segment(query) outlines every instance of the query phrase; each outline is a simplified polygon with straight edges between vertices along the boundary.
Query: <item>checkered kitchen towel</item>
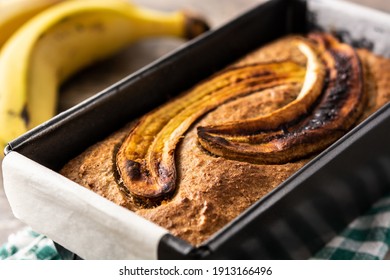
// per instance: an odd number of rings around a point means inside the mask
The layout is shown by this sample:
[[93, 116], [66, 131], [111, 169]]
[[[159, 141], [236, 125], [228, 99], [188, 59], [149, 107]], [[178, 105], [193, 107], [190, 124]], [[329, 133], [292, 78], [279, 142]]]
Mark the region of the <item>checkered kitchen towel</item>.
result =
[[383, 259], [386, 255], [389, 249], [390, 243], [390, 195], [389, 195], [377, 201], [367, 213], [359, 217], [349, 224], [349, 226], [331, 241], [312, 258], [314, 259], [353, 259], [374, 260]]
[[[362, 259], [366, 260], [383, 259], [386, 255], [389, 249], [390, 243], [390, 195], [383, 198], [379, 201], [364, 215], [355, 220], [342, 232], [332, 240], [311, 259]], [[10, 236], [8, 242], [0, 248], [0, 259], [42, 259], [46, 260], [61, 259], [54, 246], [53, 242], [44, 236], [36, 233], [29, 228]]]
[[0, 260], [56, 260], [61, 259], [51, 240], [44, 236], [35, 232], [30, 228], [26, 228], [18, 232], [9, 236], [7, 243], [0, 247]]

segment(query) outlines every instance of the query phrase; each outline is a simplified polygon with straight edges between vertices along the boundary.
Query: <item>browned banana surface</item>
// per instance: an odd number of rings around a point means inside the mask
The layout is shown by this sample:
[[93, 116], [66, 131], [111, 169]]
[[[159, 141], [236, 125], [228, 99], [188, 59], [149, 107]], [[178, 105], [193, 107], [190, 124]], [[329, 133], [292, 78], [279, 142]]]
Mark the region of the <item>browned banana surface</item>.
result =
[[[250, 120], [230, 123], [225, 125], [204, 127], [198, 127], [198, 140], [204, 148], [213, 154], [235, 160], [264, 164], [281, 164], [302, 158], [324, 149], [348, 131], [361, 115], [365, 104], [364, 99], [362, 70], [358, 56], [352, 47], [341, 43], [331, 36], [322, 34], [314, 34], [310, 36], [317, 44], [328, 73], [327, 81], [321, 84], [323, 88], [323, 95], [318, 101], [313, 103], [311, 110], [304, 114], [297, 114], [295, 121], [278, 115], [283, 114], [285, 107], [265, 116]], [[267, 123], [275, 123], [274, 119], [281, 119], [283, 122], [276, 122], [277, 126], [273, 126], [270, 130], [278, 130], [282, 133], [269, 133], [270, 128]], [[249, 140], [244, 142], [246, 136]], [[300, 102], [298, 97], [296, 102]]]
[[297, 39], [297, 43], [308, 58], [308, 71], [302, 66], [289, 61], [274, 63], [267, 63], [231, 68], [209, 79], [179, 98], [175, 99], [158, 109], [144, 116], [133, 129], [124, 141], [117, 154], [116, 164], [125, 192], [137, 197], [147, 204], [163, 198], [174, 192], [176, 184], [175, 152], [177, 145], [185, 133], [193, 123], [205, 114], [223, 104], [234, 99], [277, 86], [292, 84], [301, 84], [305, 80], [305, 75], [311, 77], [308, 81], [312, 86], [303, 85], [299, 98], [303, 100], [301, 105], [296, 102], [297, 110], [284, 110], [291, 113], [288, 119], [295, 119], [298, 112], [306, 112], [311, 105], [318, 97], [321, 92], [321, 88], [316, 88], [317, 82], [323, 83], [325, 72], [312, 45], [303, 39]]

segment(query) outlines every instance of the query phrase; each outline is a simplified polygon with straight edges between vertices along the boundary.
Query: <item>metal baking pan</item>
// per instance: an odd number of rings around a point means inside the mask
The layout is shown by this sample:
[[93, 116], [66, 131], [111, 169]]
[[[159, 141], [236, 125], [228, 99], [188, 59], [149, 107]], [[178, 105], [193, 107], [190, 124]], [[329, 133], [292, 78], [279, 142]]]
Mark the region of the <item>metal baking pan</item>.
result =
[[125, 259], [130, 258], [179, 259], [308, 259], [351, 221], [366, 210], [375, 201], [389, 191], [390, 181], [390, 105], [385, 106], [307, 164], [283, 183], [236, 218], [199, 247], [194, 247], [154, 224], [110, 202], [63, 177], [56, 172], [69, 160], [97, 141], [102, 139], [131, 120], [145, 113], [174, 95], [178, 94], [252, 50], [268, 42], [290, 33], [302, 33], [315, 29], [335, 32], [345, 41], [359, 47], [366, 47], [379, 54], [390, 57], [390, 16], [378, 11], [340, 1], [320, 0], [296, 1], [280, 0], [269, 0], [218, 29], [205, 34], [169, 55], [153, 63], [78, 105], [60, 114], [8, 144], [3, 165], [5, 191], [15, 216], [75, 254], [85, 259]]

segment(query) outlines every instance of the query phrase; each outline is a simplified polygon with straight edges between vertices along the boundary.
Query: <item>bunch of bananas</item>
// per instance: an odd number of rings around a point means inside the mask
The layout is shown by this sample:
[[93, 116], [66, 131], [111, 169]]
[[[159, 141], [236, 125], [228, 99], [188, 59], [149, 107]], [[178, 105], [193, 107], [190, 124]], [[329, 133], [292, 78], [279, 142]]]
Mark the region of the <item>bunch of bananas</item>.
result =
[[116, 53], [135, 41], [148, 36], [172, 36], [190, 39], [202, 33], [208, 29], [207, 23], [200, 17], [180, 11], [170, 12], [161, 12], [143, 8], [124, 0], [0, 0], [0, 148], [3, 149], [8, 142], [55, 115], [59, 87], [65, 80], [83, 68]]

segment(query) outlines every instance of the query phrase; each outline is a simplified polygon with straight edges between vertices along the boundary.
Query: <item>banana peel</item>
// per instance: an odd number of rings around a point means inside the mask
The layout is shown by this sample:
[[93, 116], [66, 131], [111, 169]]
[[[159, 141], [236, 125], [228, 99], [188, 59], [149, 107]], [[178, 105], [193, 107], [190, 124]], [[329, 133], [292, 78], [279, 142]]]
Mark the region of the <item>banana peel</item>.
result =
[[120, 0], [105, 1], [101, 0], [83, 0], [79, 1], [64, 1], [44, 10], [21, 26], [5, 44], [0, 53], [0, 145], [3, 149], [6, 143], [55, 115], [59, 87], [64, 81], [85, 67], [114, 54], [136, 41], [146, 37], [167, 36], [190, 39], [208, 30], [208, 26], [204, 19], [197, 15], [182, 11], [164, 12], [148, 9]]
[[0, 1], [0, 49], [15, 32], [25, 23], [33, 17], [41, 12], [46, 9], [64, 0], [18, 0], [6, 1], [2, 0], [4, 1]]

